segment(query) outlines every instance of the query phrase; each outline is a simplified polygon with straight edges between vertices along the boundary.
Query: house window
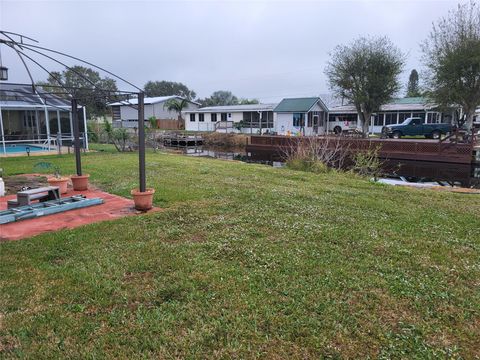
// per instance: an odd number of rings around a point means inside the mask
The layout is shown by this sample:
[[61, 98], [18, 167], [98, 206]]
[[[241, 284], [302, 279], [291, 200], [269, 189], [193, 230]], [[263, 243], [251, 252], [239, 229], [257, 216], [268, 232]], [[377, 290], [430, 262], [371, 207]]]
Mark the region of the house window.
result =
[[411, 113], [404, 113], [400, 112], [398, 118], [399, 123], [401, 123], [405, 121], [406, 119], [411, 117]]
[[251, 112], [251, 118], [250, 127], [255, 128], [260, 128], [260, 114], [257, 112]]
[[433, 113], [427, 113], [427, 123], [440, 123], [440, 114], [435, 112]]
[[384, 115], [385, 114], [381, 113], [374, 116], [374, 126], [383, 126], [384, 124]]
[[385, 125], [397, 124], [397, 113], [386, 113], [385, 116]]
[[273, 112], [269, 111], [263, 111], [261, 115], [261, 118], [260, 123], [262, 128], [273, 128]]
[[195, 115], [196, 114], [192, 113], [190, 115], [190, 122], [195, 122]]
[[252, 127], [252, 113], [250, 112], [243, 112], [243, 122], [245, 125], [245, 127]]
[[221, 113], [221, 121], [227, 121], [227, 113]]
[[121, 113], [120, 106], [112, 106], [112, 119], [115, 120], [121, 120]]
[[296, 127], [304, 127], [305, 125], [305, 114], [303, 113], [293, 113], [293, 126]]
[[204, 114], [203, 113], [199, 113], [199, 122], [204, 122]]
[[216, 122], [217, 120], [217, 115], [216, 113], [212, 113], [211, 116], [211, 122]]

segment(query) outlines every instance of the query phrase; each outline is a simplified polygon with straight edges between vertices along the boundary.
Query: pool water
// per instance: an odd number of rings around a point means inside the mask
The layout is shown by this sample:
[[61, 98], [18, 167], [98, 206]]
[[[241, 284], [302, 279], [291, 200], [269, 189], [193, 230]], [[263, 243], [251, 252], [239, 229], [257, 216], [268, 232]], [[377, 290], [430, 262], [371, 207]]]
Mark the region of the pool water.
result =
[[[14, 144], [16, 145], [6, 145], [6, 152], [7, 154], [18, 153], [27, 153], [27, 149], [28, 147], [30, 152], [46, 151], [49, 149], [40, 146], [32, 145], [18, 144]], [[0, 153], [3, 150], [0, 145]]]

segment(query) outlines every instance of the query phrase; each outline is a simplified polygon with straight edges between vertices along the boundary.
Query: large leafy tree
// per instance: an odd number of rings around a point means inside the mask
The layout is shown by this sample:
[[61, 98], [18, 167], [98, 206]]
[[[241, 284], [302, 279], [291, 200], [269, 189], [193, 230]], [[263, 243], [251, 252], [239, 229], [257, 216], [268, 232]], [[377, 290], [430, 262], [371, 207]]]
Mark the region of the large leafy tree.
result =
[[419, 77], [418, 73], [416, 69], [413, 69], [410, 74], [408, 82], [407, 87], [406, 97], [416, 97], [421, 96], [421, 93], [419, 85]]
[[254, 98], [250, 99], [246, 98], [242, 98], [239, 100], [239, 104], [241, 105], [258, 104], [259, 104], [259, 100]]
[[195, 91], [191, 90], [185, 85], [179, 82], [163, 81], [150, 81], [145, 84], [144, 89], [146, 96], [149, 97], [167, 96], [176, 95], [183, 97], [189, 100], [193, 100], [196, 96]]
[[427, 89], [427, 95], [437, 104], [441, 107], [448, 107], [454, 105], [460, 105], [466, 118], [467, 129], [472, 127], [476, 108], [480, 105], [480, 7], [473, 2], [461, 4], [454, 10], [434, 24], [427, 40], [422, 44], [423, 60], [427, 69], [425, 82]]
[[367, 135], [371, 115], [380, 109], [381, 105], [389, 101], [401, 88], [399, 77], [403, 69], [405, 57], [401, 51], [386, 37], [370, 38], [361, 37], [349, 45], [340, 45], [336, 47], [331, 55], [331, 59], [326, 68], [325, 73], [328, 79], [330, 87], [336, 96], [347, 100], [355, 105], [361, 119], [363, 133]]
[[257, 104], [259, 103], [258, 99], [239, 98], [230, 91], [222, 90], [218, 90], [213, 93], [210, 97], [203, 99], [197, 99], [196, 101], [202, 104], [202, 106], [217, 106], [238, 105]]
[[[88, 117], [104, 116], [107, 112], [107, 103], [115, 99], [113, 92], [118, 90], [115, 80], [108, 77], [101, 77], [99, 72], [87, 67], [79, 66], [74, 66], [69, 69], [67, 69], [62, 72], [52, 72], [49, 76], [46, 82], [37, 83], [45, 90], [54, 93], [59, 93], [59, 88], [55, 86], [63, 85], [69, 88], [69, 92], [76, 97], [78, 102], [86, 107]], [[68, 98], [67, 94], [61, 94], [60, 97]]]
[[199, 102], [204, 106], [218, 106], [235, 105], [239, 104], [239, 100], [232, 92], [223, 90], [219, 90], [214, 92], [213, 92], [211, 96], [207, 98], [196, 100]]

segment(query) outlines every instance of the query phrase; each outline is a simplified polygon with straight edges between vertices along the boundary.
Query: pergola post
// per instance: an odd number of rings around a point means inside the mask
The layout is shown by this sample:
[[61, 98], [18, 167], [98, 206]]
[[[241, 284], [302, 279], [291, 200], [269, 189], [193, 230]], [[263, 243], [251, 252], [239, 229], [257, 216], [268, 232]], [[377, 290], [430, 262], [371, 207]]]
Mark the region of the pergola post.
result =
[[140, 192], [146, 192], [146, 182], [145, 159], [145, 136], [144, 113], [144, 93], [140, 92], [138, 95], [138, 133], [139, 155], [139, 182], [140, 180], [139, 188]]
[[84, 133], [84, 141], [85, 149], [87, 150], [89, 149], [88, 138], [87, 124], [86, 113], [86, 108], [87, 107], [83, 106], [83, 115]]
[[70, 132], [70, 137], [74, 138], [73, 137], [73, 124], [72, 115], [72, 111], [69, 112], [69, 116]]
[[79, 137], [78, 114], [77, 101], [74, 97], [71, 100], [71, 117], [73, 125], [74, 141], [74, 146], [76, 165], [76, 172], [78, 176], [82, 176], [81, 160], [80, 141]]

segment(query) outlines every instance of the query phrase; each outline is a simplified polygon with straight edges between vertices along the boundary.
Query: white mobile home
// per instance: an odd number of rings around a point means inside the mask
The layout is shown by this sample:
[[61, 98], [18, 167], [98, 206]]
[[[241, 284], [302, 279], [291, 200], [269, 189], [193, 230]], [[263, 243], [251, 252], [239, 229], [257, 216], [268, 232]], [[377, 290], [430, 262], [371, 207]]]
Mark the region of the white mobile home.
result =
[[[134, 98], [128, 100], [112, 103], [108, 105], [112, 110], [113, 124], [117, 127], [123, 127], [138, 128], [138, 111], [136, 107], [138, 103], [138, 99]], [[171, 100], [183, 100], [184, 98], [177, 96], [164, 96], [160, 97], [150, 97], [144, 99], [144, 110], [145, 120], [149, 119], [152, 116], [159, 120], [177, 120], [179, 113], [172, 111], [168, 111], [165, 106], [166, 103]], [[187, 110], [193, 110], [198, 108], [201, 104], [189, 100]]]
[[[383, 126], [402, 123], [406, 119], [412, 117], [420, 117], [427, 123], [440, 123], [444, 122], [449, 123], [452, 121], [452, 114], [448, 113], [443, 113], [437, 109], [435, 105], [429, 104], [425, 98], [419, 97], [413, 97], [409, 98], [402, 98], [394, 99], [390, 102], [381, 106], [380, 111], [374, 115], [369, 128], [369, 133], [380, 133]], [[354, 105], [340, 105], [330, 107], [327, 127], [329, 132], [339, 133], [345, 130], [352, 129], [361, 129], [361, 121]]]
[[274, 128], [274, 114], [273, 110], [276, 104], [250, 104], [246, 105], [214, 106], [182, 111], [185, 122], [185, 129], [191, 131], [208, 131], [231, 132], [239, 132], [256, 134], [272, 132]]

